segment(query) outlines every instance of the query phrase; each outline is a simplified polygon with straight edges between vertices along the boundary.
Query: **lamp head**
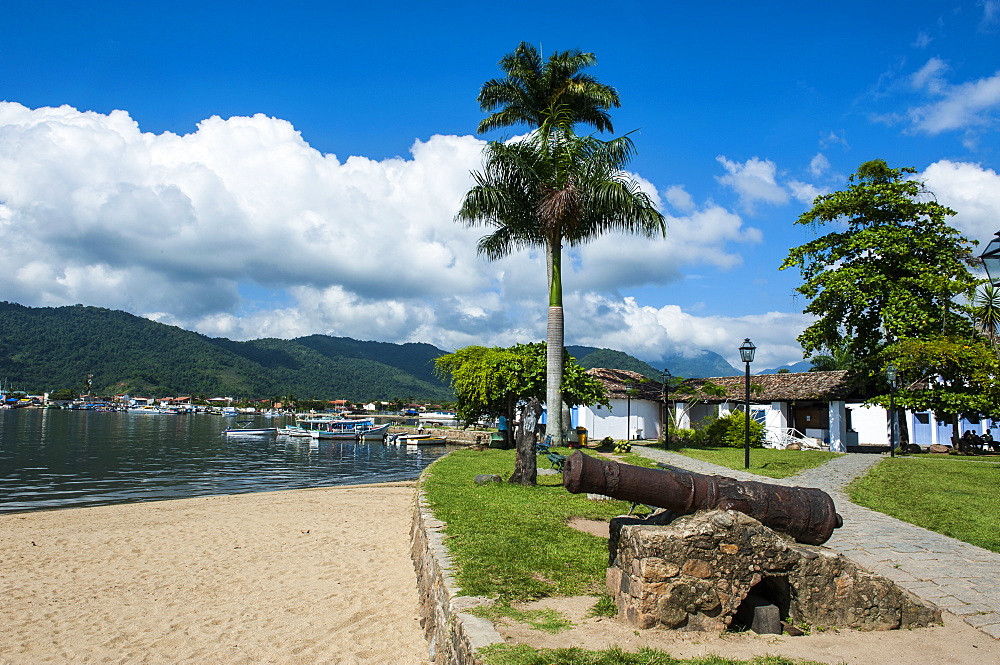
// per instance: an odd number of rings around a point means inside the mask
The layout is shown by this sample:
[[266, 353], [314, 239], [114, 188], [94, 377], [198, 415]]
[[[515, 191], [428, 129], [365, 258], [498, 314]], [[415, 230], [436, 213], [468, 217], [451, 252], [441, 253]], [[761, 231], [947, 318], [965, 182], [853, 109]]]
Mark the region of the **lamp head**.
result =
[[886, 368], [886, 378], [889, 384], [893, 388], [895, 388], [897, 384], [898, 370], [893, 364], [889, 364]]
[[756, 346], [751, 342], [749, 338], [746, 338], [743, 344], [739, 348], [741, 359], [743, 363], [753, 363]]
[[997, 232], [994, 237], [979, 257], [987, 273], [988, 278], [991, 284], [997, 285], [1000, 280], [1000, 232]]

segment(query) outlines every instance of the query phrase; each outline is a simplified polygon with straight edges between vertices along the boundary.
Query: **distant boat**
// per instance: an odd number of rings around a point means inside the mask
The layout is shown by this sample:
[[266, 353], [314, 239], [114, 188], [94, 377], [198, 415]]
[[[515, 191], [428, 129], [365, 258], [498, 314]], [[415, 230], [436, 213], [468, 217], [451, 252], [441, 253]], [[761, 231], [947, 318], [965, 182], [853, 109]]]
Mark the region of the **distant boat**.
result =
[[254, 424], [253, 421], [239, 421], [236, 423], [237, 427], [228, 428], [222, 432], [226, 436], [276, 436], [278, 431], [276, 427], [266, 428], [258, 428], [250, 427]]

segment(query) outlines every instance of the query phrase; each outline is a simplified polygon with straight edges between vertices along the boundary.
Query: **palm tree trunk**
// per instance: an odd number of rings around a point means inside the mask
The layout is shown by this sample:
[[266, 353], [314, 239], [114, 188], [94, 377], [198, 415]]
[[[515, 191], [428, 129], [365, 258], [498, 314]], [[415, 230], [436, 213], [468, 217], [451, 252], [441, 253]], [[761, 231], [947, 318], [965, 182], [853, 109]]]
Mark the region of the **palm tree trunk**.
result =
[[551, 437], [551, 446], [563, 445], [563, 428], [561, 383], [563, 374], [564, 342], [564, 316], [562, 302], [561, 269], [561, 246], [557, 243], [551, 243], [549, 248], [550, 280], [550, 294], [547, 323], [546, 390], [546, 435]]

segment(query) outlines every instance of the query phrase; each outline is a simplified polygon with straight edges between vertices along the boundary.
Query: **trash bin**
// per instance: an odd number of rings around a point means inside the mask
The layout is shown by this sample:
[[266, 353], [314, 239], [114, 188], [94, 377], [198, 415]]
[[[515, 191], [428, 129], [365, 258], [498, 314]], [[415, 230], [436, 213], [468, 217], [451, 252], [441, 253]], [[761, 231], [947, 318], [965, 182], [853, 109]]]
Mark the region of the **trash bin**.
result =
[[576, 428], [577, 440], [579, 447], [586, 447], [587, 443], [588, 430], [584, 427], [581, 426]]

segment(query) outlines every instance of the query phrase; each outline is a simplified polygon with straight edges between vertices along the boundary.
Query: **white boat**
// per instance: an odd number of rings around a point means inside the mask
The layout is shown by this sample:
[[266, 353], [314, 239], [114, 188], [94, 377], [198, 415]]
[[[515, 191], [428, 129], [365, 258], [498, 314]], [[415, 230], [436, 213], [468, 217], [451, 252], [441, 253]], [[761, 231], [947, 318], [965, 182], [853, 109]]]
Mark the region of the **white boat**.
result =
[[447, 441], [445, 437], [437, 436], [429, 434], [406, 434], [396, 436], [393, 441], [398, 445], [416, 446], [427, 445], [444, 445]]
[[310, 437], [310, 431], [298, 425], [289, 426], [278, 428], [278, 434], [281, 435], [295, 437]]
[[260, 428], [250, 427], [254, 424], [253, 421], [240, 421], [236, 423], [237, 427], [228, 428], [222, 432], [226, 436], [277, 436], [277, 428]]
[[366, 429], [362, 429], [358, 434], [358, 438], [363, 441], [383, 441], [388, 436], [388, 432], [390, 425], [387, 423], [380, 426], [372, 426]]

